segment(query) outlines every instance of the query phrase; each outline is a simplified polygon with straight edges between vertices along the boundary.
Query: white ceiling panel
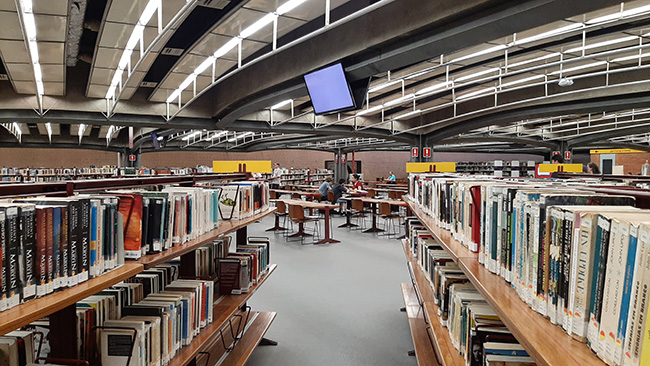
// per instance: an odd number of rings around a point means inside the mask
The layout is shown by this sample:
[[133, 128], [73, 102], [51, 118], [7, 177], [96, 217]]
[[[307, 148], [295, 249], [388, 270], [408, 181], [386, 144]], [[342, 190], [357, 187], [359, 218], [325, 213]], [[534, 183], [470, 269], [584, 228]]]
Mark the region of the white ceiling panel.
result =
[[0, 0], [0, 11], [16, 11], [15, 1], [9, 0]]
[[201, 76], [197, 76], [196, 83], [196, 85], [197, 93], [202, 90], [209, 86], [211, 83], [211, 76], [205, 76], [199, 75]]
[[[213, 30], [213, 33], [221, 34], [232, 37], [240, 34], [242, 30], [243, 30], [257, 21], [262, 18], [265, 14], [264, 12], [243, 8], [241, 8], [232, 16], [227, 19]], [[259, 33], [272, 32], [272, 23], [260, 30], [249, 38], [255, 40], [259, 40]]]
[[129, 82], [127, 83], [126, 88], [132, 87], [137, 88], [144, 77], [146, 73], [145, 71], [138, 71], [134, 73], [133, 74]]
[[24, 41], [20, 40], [19, 41], [9, 40], [0, 40], [0, 53], [4, 61], [8, 63], [31, 63]]
[[[299, 19], [287, 17], [282, 16], [278, 18], [278, 38], [279, 38], [294, 30], [303, 25], [307, 22]], [[268, 42], [272, 42], [272, 33], [268, 33], [268, 38], [262, 38], [263, 41]]]
[[132, 87], [128, 87], [126, 88], [125, 88], [123, 93], [121, 97], [121, 99], [126, 100], [130, 99], [133, 95], [137, 89], [138, 88]]
[[65, 43], [49, 42], [38, 42], [38, 48], [40, 63], [43, 64], [63, 64], [65, 55]]
[[9, 74], [12, 80], [17, 81], [29, 81], [33, 82], [33, 69], [31, 64], [18, 64], [6, 63], [6, 67]]
[[174, 69], [175, 72], [178, 72], [188, 74], [192, 73], [206, 58], [205, 56], [194, 55], [192, 54], [188, 54], [178, 63]]
[[106, 94], [108, 90], [108, 85], [103, 85], [91, 84], [88, 90], [88, 92], [87, 96], [90, 98], [105, 98]]
[[122, 50], [118, 49], [101, 48], [100, 46], [97, 51], [97, 53], [94, 62], [94, 67], [107, 68], [115, 67], [117, 65], [122, 54]]
[[255, 41], [243, 40], [242, 45], [242, 59], [245, 59], [250, 56], [257, 51], [261, 49], [265, 46], [267, 45], [267, 43], [259, 42]]
[[90, 82], [92, 84], [110, 85], [113, 76], [114, 70], [105, 68], [97, 68], [97, 67], [93, 69], [92, 76]]
[[134, 28], [133, 24], [120, 23], [112, 22], [105, 22], [99, 41], [99, 47], [116, 48], [125, 46]]
[[166, 89], [164, 88], [174, 89], [178, 87], [186, 78], [190, 74], [173, 72], [169, 74], [168, 74], [166, 78], [162, 83], [159, 88]]
[[[46, 124], [44, 123], [38, 123], [37, 126], [39, 133], [43, 136], [47, 136], [48, 133], [46, 128]], [[57, 123], [51, 123], [52, 136], [53, 135], [60, 135], [60, 125]]]
[[60, 96], [64, 95], [65, 88], [65, 84], [61, 82], [44, 82], [44, 90], [46, 95], [56, 95]]
[[[309, 21], [314, 19], [324, 14], [325, 10], [325, 1], [307, 1], [286, 14], [287, 16]], [[252, 0], [246, 4], [246, 8], [248, 8], [267, 12], [274, 11], [281, 5], [287, 1], [285, 0]], [[331, 0], [330, 8], [334, 9], [347, 2], [347, 0]]]
[[66, 32], [67, 34], [67, 18], [62, 16], [41, 15], [37, 14], [35, 15], [36, 29], [36, 37], [38, 41], [46, 41], [65, 42]]
[[36, 87], [34, 82], [32, 81], [14, 81], [14, 83], [13, 83], [17, 93], [24, 94], [35, 94], [36, 92]]
[[106, 19], [107, 21], [114, 22], [120, 22], [134, 24], [138, 21], [148, 2], [148, 0], [112, 0]]
[[222, 46], [232, 38], [232, 37], [222, 35], [213, 33], [209, 33], [200, 41], [196, 45], [190, 52], [196, 54], [207, 56], [212, 55], [218, 48]]
[[65, 67], [62, 63], [58, 65], [41, 65], [41, 68], [43, 76], [43, 81], [46, 82], [60, 82], [60, 83], [64, 82]]
[[23, 40], [22, 29], [19, 20], [18, 15], [15, 11], [11, 12], [7, 11], [0, 11], [0, 39], [4, 39]]
[[52, 15], [67, 16], [69, 8], [68, 1], [60, 0], [56, 1], [50, 0], [32, 0], [34, 13], [39, 14], [47, 14]]
[[155, 94], [151, 96], [150, 100], [153, 102], [166, 102], [167, 98], [173, 93], [174, 89], [158, 89]]
[[140, 68], [142, 70], [148, 70], [149, 68], [153, 63], [156, 59], [158, 55], [158, 53], [151, 52], [142, 62]]

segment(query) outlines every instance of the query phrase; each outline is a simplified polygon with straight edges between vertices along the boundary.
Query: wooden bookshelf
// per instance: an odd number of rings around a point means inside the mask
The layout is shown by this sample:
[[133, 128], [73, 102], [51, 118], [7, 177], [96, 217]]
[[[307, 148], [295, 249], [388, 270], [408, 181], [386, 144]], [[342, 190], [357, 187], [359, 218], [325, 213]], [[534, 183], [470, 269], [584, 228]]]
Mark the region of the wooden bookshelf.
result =
[[414, 285], [407, 283], [402, 283], [401, 285], [405, 303], [405, 308], [407, 315], [411, 332], [417, 364], [420, 366], [436, 366], [441, 364], [438, 361], [438, 357], [434, 349], [431, 333], [430, 326], [424, 314], [423, 307], [419, 304]]
[[470, 251], [454, 238], [448, 230], [438, 227], [432, 218], [424, 213], [407, 195], [403, 197], [408, 204], [412, 211], [440, 242], [462, 269], [477, 289], [485, 298], [508, 328], [538, 365], [559, 365], [604, 366], [606, 363], [593, 354], [587, 345], [572, 338], [561, 327], [551, 324], [549, 320], [530, 308], [517, 294], [515, 290], [502, 278], [492, 273], [479, 263], [477, 254]]
[[48, 316], [104, 289], [141, 272], [144, 268], [140, 263], [128, 262], [127, 263], [104, 274], [70, 288], [39, 298], [28, 301], [16, 307], [0, 313], [0, 334], [4, 334], [15, 330], [41, 318]]
[[[402, 240], [402, 244], [407, 260], [413, 281], [415, 286], [416, 294], [424, 310], [424, 317], [430, 328], [429, 336], [436, 352], [438, 362], [445, 366], [465, 366], [465, 360], [458, 352], [453, 345], [447, 329], [443, 327], [437, 314], [437, 307], [434, 303], [434, 295], [433, 290], [429, 281], [412, 254], [407, 240]], [[422, 364], [418, 362], [419, 365], [425, 365], [430, 363]], [[416, 357], [418, 351], [416, 346]]]
[[160, 253], [152, 254], [144, 256], [137, 261], [144, 266], [144, 269], [148, 269], [162, 263], [164, 263], [189, 252], [193, 251], [219, 237], [236, 231], [243, 228], [252, 223], [261, 219], [274, 212], [276, 208], [270, 206], [267, 210], [247, 218], [239, 220], [223, 220], [219, 221], [218, 228], [202, 235], [195, 239], [178, 246], [169, 249]]
[[[277, 264], [272, 264], [266, 274], [256, 284], [252, 286], [248, 293], [237, 295], [227, 295], [221, 296], [215, 301], [213, 322], [206, 327], [202, 329], [198, 336], [194, 338], [190, 344], [182, 348], [170, 362], [167, 366], [183, 366], [188, 364], [204, 349], [208, 343], [212, 343], [219, 335], [219, 331], [225, 327], [229, 319], [238, 311], [277, 268]], [[210, 359], [214, 361], [215, 357]]]

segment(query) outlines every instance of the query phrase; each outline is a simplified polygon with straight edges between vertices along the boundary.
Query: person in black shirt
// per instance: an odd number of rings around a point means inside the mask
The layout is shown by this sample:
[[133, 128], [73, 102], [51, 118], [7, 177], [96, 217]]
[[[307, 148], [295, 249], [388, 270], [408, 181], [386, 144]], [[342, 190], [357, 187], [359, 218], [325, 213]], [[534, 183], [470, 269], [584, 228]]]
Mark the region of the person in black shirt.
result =
[[333, 195], [333, 199], [332, 203], [335, 204], [339, 203], [340, 207], [339, 212], [341, 213], [343, 212], [342, 207], [344, 201], [341, 198], [343, 194], [348, 192], [348, 189], [344, 186], [345, 180], [346, 179], [339, 179], [338, 183], [333, 185], [332, 189]]

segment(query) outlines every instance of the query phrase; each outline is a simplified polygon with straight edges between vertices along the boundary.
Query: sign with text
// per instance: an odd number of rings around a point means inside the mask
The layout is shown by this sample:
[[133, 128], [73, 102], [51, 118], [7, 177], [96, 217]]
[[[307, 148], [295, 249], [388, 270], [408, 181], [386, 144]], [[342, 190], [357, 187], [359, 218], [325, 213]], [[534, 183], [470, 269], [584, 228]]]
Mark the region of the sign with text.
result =
[[565, 151], [564, 154], [564, 159], [566, 160], [570, 160], [571, 158], [571, 152], [569, 151]]
[[418, 157], [418, 147], [413, 147], [412, 150], [412, 157]]
[[432, 154], [432, 149], [428, 147], [424, 147], [426, 148], [423, 148], [423, 157], [428, 158], [430, 158]]

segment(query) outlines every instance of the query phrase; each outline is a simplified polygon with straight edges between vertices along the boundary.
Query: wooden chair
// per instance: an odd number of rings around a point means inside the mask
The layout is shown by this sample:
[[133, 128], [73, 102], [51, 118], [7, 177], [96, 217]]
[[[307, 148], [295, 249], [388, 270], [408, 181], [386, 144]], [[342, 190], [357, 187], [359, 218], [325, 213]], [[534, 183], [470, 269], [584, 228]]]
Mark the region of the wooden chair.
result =
[[[384, 232], [390, 239], [391, 235], [397, 236], [400, 234], [401, 228], [398, 221], [398, 225], [393, 224], [395, 219], [400, 220], [402, 216], [397, 211], [397, 214], [393, 211], [390, 203], [386, 202], [381, 202], [379, 206], [379, 210], [378, 214], [384, 221]], [[390, 230], [392, 225], [393, 231]]]
[[366, 214], [371, 212], [365, 209], [364, 202], [360, 199], [352, 199], [351, 204], [351, 209], [352, 217], [357, 219], [357, 226], [350, 229], [357, 228], [363, 230], [365, 227], [365, 220]]
[[[289, 205], [289, 217], [292, 222], [297, 224], [303, 228], [303, 233], [307, 227], [307, 223], [313, 222], [314, 224], [312, 235], [313, 241], [315, 243], [319, 237], [319, 222], [321, 218], [320, 216], [314, 216], [306, 215], [302, 207], [298, 205]], [[301, 244], [305, 245], [304, 244], [304, 235], [300, 235]]]
[[376, 192], [375, 189], [371, 188], [367, 188], [367, 192], [368, 192], [366, 196], [367, 197], [374, 198], [376, 196]]
[[[287, 206], [285, 202], [283, 201], [276, 201], [276, 208], [275, 215], [281, 220], [280, 225], [282, 227], [286, 227], [286, 223], [288, 215]], [[288, 227], [287, 229], [283, 231], [285, 235], [286, 236], [289, 230]]]

